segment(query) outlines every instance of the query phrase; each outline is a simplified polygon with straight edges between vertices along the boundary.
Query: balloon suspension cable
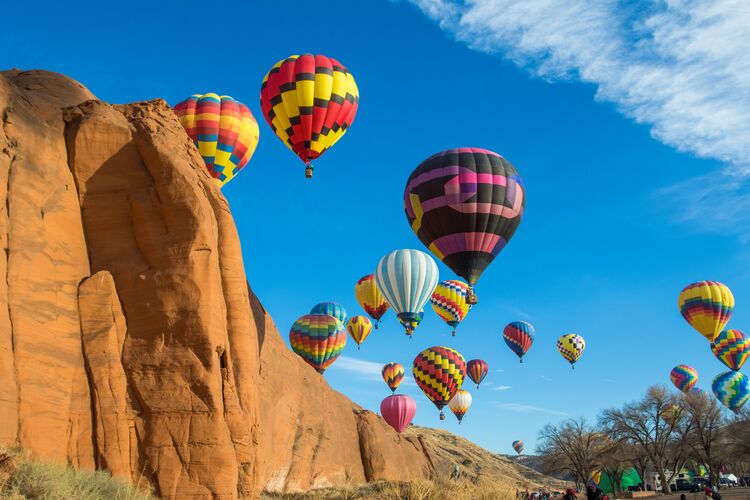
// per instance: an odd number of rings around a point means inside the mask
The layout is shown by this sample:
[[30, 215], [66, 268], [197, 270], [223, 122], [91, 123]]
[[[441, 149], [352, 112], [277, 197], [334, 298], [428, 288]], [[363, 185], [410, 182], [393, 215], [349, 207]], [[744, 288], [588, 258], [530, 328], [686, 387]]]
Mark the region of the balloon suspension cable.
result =
[[312, 163], [308, 161], [305, 165], [306, 165], [305, 172], [305, 177], [308, 178], [308, 179], [313, 177], [313, 168]]

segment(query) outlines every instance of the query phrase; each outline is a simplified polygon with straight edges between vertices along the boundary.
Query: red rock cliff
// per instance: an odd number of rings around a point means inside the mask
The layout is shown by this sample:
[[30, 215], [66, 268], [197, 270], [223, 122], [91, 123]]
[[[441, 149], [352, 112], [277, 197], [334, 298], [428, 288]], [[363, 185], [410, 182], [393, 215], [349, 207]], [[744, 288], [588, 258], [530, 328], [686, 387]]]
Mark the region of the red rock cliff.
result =
[[[162, 496], [177, 498], [229, 498], [258, 495], [261, 490], [294, 491], [335, 484], [430, 476], [433, 470], [427, 450], [417, 437], [399, 438], [379, 417], [358, 407], [328, 386], [324, 379], [287, 349], [273, 323], [247, 285], [237, 232], [226, 200], [204, 170], [201, 158], [166, 103], [159, 100], [116, 107], [102, 102], [76, 81], [50, 72], [11, 70], [0, 74], [0, 191], [6, 202], [0, 205], [0, 271], [7, 279], [0, 279], [0, 446], [21, 446], [37, 457], [69, 463], [77, 467], [108, 469], [114, 476], [151, 482]], [[267, 384], [272, 373], [282, 368], [287, 376]]]

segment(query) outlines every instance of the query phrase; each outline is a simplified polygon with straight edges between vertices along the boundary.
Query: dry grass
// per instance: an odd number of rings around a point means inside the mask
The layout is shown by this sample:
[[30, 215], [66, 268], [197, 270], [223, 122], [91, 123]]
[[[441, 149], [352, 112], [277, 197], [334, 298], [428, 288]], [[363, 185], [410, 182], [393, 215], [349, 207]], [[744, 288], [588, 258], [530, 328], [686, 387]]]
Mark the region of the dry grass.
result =
[[398, 482], [376, 482], [358, 487], [325, 488], [297, 494], [288, 493], [284, 494], [263, 493], [261, 499], [308, 500], [350, 500], [361, 499], [384, 500], [453, 500], [457, 498], [463, 498], [475, 500], [502, 500], [515, 498], [515, 489], [506, 483], [483, 480], [476, 483], [468, 480], [454, 481], [435, 481], [420, 480], [408, 483]]
[[27, 455], [18, 450], [0, 450], [0, 498], [15, 500], [35, 499], [56, 500], [148, 500], [153, 499], [149, 491], [140, 491], [133, 485], [125, 481], [113, 478], [107, 472], [97, 471], [80, 471], [63, 465], [29, 460]]

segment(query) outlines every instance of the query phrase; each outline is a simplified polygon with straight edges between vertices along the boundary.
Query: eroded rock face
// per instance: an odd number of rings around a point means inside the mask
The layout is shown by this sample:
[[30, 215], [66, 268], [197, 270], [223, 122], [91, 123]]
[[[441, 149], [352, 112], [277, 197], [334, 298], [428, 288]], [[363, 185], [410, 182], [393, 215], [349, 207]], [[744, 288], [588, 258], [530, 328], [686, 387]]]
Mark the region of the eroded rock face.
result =
[[[96, 100], [83, 86], [59, 74], [12, 71], [0, 73], [0, 189], [7, 202], [0, 205], [0, 242], [4, 250], [0, 266], [7, 279], [0, 279], [0, 446], [22, 446], [36, 456], [87, 468], [101, 468], [133, 481], [149, 480], [161, 496], [175, 498], [215, 498], [256, 497], [261, 490], [288, 491], [380, 479], [404, 480], [433, 474], [430, 454], [417, 437], [400, 438], [380, 418], [355, 406], [287, 348], [271, 320], [246, 284], [239, 240], [227, 203], [166, 102], [159, 100], [116, 107]], [[287, 376], [271, 380], [272, 373], [281, 371]]]

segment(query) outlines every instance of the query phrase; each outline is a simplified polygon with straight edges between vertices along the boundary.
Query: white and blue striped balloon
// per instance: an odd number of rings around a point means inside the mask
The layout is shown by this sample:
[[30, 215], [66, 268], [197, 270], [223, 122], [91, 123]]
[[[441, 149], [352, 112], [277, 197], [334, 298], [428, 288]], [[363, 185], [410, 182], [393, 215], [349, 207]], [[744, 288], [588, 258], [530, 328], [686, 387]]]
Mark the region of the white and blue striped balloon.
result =
[[426, 253], [418, 250], [408, 249], [400, 249], [392, 252], [382, 257], [377, 266], [375, 277], [377, 286], [390, 306], [402, 320], [407, 321], [416, 320], [430, 298], [438, 282], [438, 268], [433, 259]]

